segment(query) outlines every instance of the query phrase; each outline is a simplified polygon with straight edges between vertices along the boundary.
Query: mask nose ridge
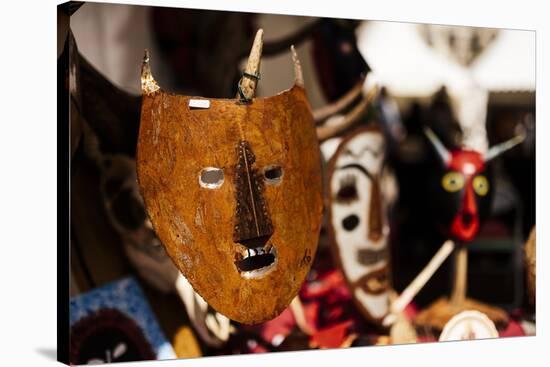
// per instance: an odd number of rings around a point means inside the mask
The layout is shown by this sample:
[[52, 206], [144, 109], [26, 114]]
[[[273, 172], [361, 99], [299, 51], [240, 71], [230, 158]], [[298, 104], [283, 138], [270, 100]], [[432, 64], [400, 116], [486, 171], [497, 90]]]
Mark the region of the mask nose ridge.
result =
[[233, 241], [250, 248], [263, 247], [269, 240], [273, 232], [273, 228], [271, 220], [263, 193], [264, 189], [264, 183], [263, 179], [258, 171], [254, 166], [255, 160], [255, 156], [248, 142], [243, 140], [239, 144], [237, 149], [238, 157], [235, 173], [236, 207]]
[[377, 241], [381, 239], [382, 235], [383, 226], [382, 209], [381, 195], [379, 181], [377, 177], [371, 177], [371, 191], [369, 209], [368, 207], [369, 213], [368, 239], [373, 241]]

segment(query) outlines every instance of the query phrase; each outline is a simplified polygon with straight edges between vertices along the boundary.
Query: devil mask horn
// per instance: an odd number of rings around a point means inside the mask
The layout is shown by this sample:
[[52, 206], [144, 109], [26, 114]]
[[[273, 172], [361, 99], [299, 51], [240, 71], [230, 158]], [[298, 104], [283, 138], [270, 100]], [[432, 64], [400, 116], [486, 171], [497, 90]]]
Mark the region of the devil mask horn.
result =
[[511, 139], [496, 145], [490, 148], [484, 156], [484, 162], [488, 162], [505, 152], [509, 150], [517, 145], [521, 143], [525, 140], [525, 133], [522, 133]]
[[447, 166], [451, 160], [451, 154], [446, 148], [437, 136], [433, 131], [433, 130], [428, 127], [424, 127], [424, 132], [427, 137], [431, 143], [435, 150], [442, 163]]

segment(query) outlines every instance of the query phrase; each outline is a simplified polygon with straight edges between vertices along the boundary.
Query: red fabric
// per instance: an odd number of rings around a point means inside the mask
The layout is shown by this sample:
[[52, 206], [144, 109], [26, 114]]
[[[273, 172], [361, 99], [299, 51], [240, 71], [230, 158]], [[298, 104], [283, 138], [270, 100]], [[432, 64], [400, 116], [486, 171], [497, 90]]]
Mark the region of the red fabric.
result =
[[317, 330], [310, 339], [311, 346], [322, 348], [336, 348], [341, 347], [344, 342], [347, 338], [349, 334], [349, 329], [353, 322], [354, 321], [348, 320], [350, 321], [339, 323], [321, 330]]
[[[299, 291], [299, 296], [303, 306], [305, 318], [309, 326], [314, 330], [313, 335], [309, 336], [309, 348], [338, 348], [348, 341], [352, 333], [364, 338], [367, 344], [375, 344], [381, 334], [371, 326], [367, 322], [357, 310], [353, 304], [351, 296], [341, 272], [333, 268], [329, 268], [324, 271], [315, 270]], [[246, 340], [245, 353], [261, 353], [269, 351], [264, 345], [270, 345], [275, 350], [292, 332], [296, 332], [297, 324], [293, 314], [289, 306], [276, 318], [256, 326], [242, 326], [243, 329], [250, 331], [262, 340], [251, 338]], [[518, 321], [511, 320], [507, 328], [499, 332], [501, 337], [526, 335]], [[403, 312], [410, 321], [421, 311], [413, 304], [409, 304]], [[438, 340], [436, 335], [419, 335], [418, 342], [433, 342]]]
[[[299, 293], [300, 299], [303, 305], [304, 313], [307, 323], [315, 331], [309, 338], [310, 346], [316, 348], [339, 348], [357, 328], [367, 324], [358, 313], [352, 304], [351, 296], [342, 273], [335, 269], [329, 269], [304, 283]], [[266, 342], [276, 347], [285, 338], [297, 327], [296, 321], [290, 307], [274, 319], [256, 326], [242, 326], [248, 330], [254, 331], [258, 335]], [[248, 348], [251, 353], [259, 353], [268, 351], [258, 343], [249, 342]]]
[[525, 336], [526, 334], [521, 325], [518, 321], [514, 320], [510, 320], [509, 324], [508, 324], [506, 329], [502, 330], [499, 330], [499, 337], [508, 337], [521, 336]]

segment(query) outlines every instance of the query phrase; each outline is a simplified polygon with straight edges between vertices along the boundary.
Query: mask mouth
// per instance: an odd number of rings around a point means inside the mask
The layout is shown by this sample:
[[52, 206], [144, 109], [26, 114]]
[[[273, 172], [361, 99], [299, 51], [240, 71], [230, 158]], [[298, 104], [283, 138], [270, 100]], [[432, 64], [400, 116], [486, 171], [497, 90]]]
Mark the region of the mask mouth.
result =
[[367, 249], [359, 249], [357, 252], [357, 262], [362, 265], [367, 266], [371, 266], [376, 264], [388, 258], [389, 254], [388, 248], [386, 247], [379, 250]]
[[474, 215], [468, 212], [464, 212], [461, 216], [462, 222], [466, 228], [470, 227], [474, 219]]
[[475, 212], [467, 211], [462, 211], [457, 214], [451, 224], [450, 231], [451, 235], [460, 241], [464, 241], [468, 242], [472, 240], [478, 232], [479, 228], [479, 220]]
[[353, 287], [354, 289], [358, 288], [362, 290], [367, 294], [378, 295], [383, 293], [387, 291], [390, 286], [389, 281], [389, 270], [387, 266], [383, 266], [381, 269], [375, 270], [364, 275], [354, 282]]
[[237, 252], [235, 258], [235, 264], [241, 276], [246, 279], [256, 279], [264, 276], [272, 270], [274, 269], [277, 262], [276, 248], [270, 244], [269, 244], [264, 247], [248, 248], [241, 252]]

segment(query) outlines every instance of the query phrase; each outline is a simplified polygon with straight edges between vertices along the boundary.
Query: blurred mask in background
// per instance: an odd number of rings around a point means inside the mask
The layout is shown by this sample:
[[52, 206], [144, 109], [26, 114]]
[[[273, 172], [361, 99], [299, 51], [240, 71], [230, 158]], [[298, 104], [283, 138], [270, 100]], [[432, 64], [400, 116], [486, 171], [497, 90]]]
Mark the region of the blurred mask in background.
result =
[[141, 277], [158, 289], [164, 292], [174, 291], [177, 277], [179, 272], [171, 260], [157, 237], [147, 216], [142, 198], [139, 192], [137, 181], [135, 160], [128, 156], [121, 154], [106, 155], [103, 160], [100, 183], [100, 187], [108, 218], [113, 227], [118, 233], [130, 262], [134, 265]]
[[476, 151], [460, 148], [448, 150], [431, 129], [426, 128], [425, 133], [437, 153], [441, 164], [434, 172], [435, 177], [431, 181], [431, 185], [429, 203], [441, 232], [454, 240], [464, 243], [472, 241], [478, 233], [482, 222], [489, 216], [492, 196], [492, 178], [490, 169], [487, 163], [502, 153], [523, 141], [524, 135], [519, 135], [512, 139], [492, 147], [484, 155]]
[[390, 284], [390, 271], [388, 241], [389, 229], [385, 203], [381, 186], [385, 152], [384, 136], [377, 125], [371, 125], [366, 128], [359, 128], [343, 139], [329, 163], [328, 185], [329, 195], [329, 233], [333, 254], [345, 276], [356, 304], [365, 316], [372, 322], [379, 323], [388, 312]]

